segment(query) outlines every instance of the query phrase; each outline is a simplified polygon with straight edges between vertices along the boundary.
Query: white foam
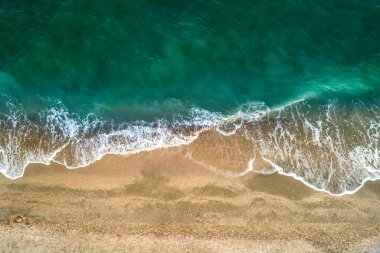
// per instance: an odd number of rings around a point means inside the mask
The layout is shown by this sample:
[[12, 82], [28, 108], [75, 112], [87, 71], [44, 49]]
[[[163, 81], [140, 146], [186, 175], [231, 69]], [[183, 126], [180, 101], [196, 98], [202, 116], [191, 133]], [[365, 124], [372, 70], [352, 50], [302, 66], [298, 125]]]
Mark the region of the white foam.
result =
[[[0, 172], [10, 179], [20, 178], [28, 164], [35, 163], [49, 164], [55, 162], [62, 164], [71, 169], [85, 167], [108, 154], [129, 155], [151, 150], [191, 144], [204, 130], [213, 129], [223, 136], [230, 136], [238, 133], [252, 142], [266, 161], [280, 174], [293, 177], [313, 189], [335, 195], [351, 194], [361, 188], [366, 181], [380, 179], [380, 109], [374, 106], [366, 107], [360, 104], [357, 112], [353, 111], [350, 115], [343, 115], [344, 111], [335, 100], [324, 106], [311, 105], [302, 100], [270, 110], [264, 103], [253, 103], [245, 105], [236, 113], [228, 116], [198, 108], [194, 108], [186, 115], [178, 117], [172, 121], [144, 122], [137, 122], [116, 126], [99, 119], [93, 114], [82, 117], [71, 113], [60, 103], [39, 113], [37, 120], [30, 120], [24, 109], [11, 98], [7, 103], [8, 112], [0, 113]], [[262, 173], [253, 169], [255, 158], [244, 161], [248, 165], [239, 172], [231, 172], [212, 166], [205, 161], [198, 161], [187, 155], [192, 161], [216, 173], [229, 177], [241, 176], [251, 171]]]
[[236, 172], [229, 170], [218, 168], [209, 164], [205, 162], [200, 161], [196, 159], [193, 159], [193, 156], [191, 151], [187, 151], [189, 152], [186, 152], [185, 157], [194, 163], [205, 168], [210, 171], [218, 175], [219, 175], [230, 178], [234, 178], [246, 175], [248, 173], [253, 171], [253, 167], [255, 159], [255, 157], [251, 158], [248, 162], [246, 168], [245, 168], [241, 171]]

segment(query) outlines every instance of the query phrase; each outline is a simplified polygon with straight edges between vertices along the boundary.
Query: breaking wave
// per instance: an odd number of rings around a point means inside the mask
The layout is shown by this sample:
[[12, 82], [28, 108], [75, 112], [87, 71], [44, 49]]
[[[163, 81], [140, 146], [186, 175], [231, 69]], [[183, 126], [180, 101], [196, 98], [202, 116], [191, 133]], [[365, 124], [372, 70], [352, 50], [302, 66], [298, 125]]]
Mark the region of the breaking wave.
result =
[[[294, 102], [282, 107], [269, 109], [264, 103], [253, 103], [242, 106], [240, 110], [234, 114], [228, 116], [193, 107], [186, 115], [177, 115], [171, 120], [160, 120], [153, 122], [136, 121], [131, 123], [117, 124], [102, 119], [93, 114], [82, 116], [72, 113], [61, 103], [32, 115], [28, 114], [21, 104], [14, 99], [9, 99], [0, 116], [0, 172], [9, 178], [15, 179], [22, 176], [29, 163], [40, 163], [47, 164], [54, 162], [62, 164], [69, 168], [77, 168], [86, 166], [100, 159], [106, 154], [129, 155], [144, 151], [185, 145], [189, 146], [186, 157], [218, 173], [228, 176], [239, 176], [251, 171], [267, 174], [277, 172], [297, 179], [314, 189], [336, 195], [342, 195], [356, 192], [366, 181], [380, 179], [380, 107], [373, 103], [369, 104], [360, 101], [340, 102], [334, 99], [323, 105], [314, 101], [304, 100]], [[207, 158], [208, 153], [197, 151], [196, 146], [200, 143], [214, 151], [210, 156], [220, 156], [219, 163]], [[236, 171], [227, 171], [223, 166], [241, 167]]]

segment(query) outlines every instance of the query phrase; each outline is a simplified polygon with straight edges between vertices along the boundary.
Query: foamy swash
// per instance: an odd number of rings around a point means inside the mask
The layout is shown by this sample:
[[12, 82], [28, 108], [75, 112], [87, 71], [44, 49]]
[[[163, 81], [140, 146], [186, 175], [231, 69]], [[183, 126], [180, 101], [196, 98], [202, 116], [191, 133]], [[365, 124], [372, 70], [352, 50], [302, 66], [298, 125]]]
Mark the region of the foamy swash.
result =
[[[292, 177], [315, 189], [337, 195], [341, 195], [355, 192], [368, 180], [380, 179], [380, 108], [375, 104], [368, 105], [359, 101], [353, 101], [348, 104], [335, 101], [322, 105], [305, 101], [300, 101], [280, 108], [270, 109], [261, 103], [254, 103], [243, 106], [237, 113], [229, 116], [194, 108], [186, 116], [176, 116], [172, 121], [164, 120], [151, 123], [141, 121], [117, 125], [100, 119], [92, 114], [83, 117], [70, 113], [60, 102], [55, 107], [43, 110], [36, 115], [30, 116], [15, 100], [9, 100], [6, 107], [7, 111], [0, 115], [0, 170], [6, 177], [14, 179], [22, 176], [27, 165], [31, 163], [40, 163], [47, 164], [54, 162], [62, 164], [69, 168], [77, 168], [86, 166], [100, 159], [107, 154], [128, 155], [160, 148], [190, 144], [199, 138], [201, 132], [214, 131], [219, 135], [237, 139], [242, 138], [250, 144], [252, 158], [241, 162], [246, 166], [239, 175], [252, 171], [256, 160], [265, 161], [268, 167], [263, 173], [275, 172]], [[239, 146], [228, 146], [230, 142], [221, 142], [216, 146], [210, 144], [210, 149], [232, 149], [239, 159]], [[189, 156], [193, 160], [207, 167], [208, 163]], [[216, 171], [225, 169], [208, 166]]]

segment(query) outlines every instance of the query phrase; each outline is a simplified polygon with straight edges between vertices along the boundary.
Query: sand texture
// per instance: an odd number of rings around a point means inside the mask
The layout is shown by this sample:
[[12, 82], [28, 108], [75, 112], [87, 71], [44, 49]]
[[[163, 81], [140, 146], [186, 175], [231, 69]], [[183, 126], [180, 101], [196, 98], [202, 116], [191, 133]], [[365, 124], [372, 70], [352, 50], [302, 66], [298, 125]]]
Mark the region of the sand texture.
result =
[[357, 194], [338, 197], [314, 191], [294, 179], [276, 174], [262, 175], [251, 173], [235, 178], [228, 178], [209, 171], [200, 164], [186, 158], [180, 148], [141, 153], [130, 157], [108, 156], [86, 168], [71, 170], [56, 164], [48, 166], [37, 164], [28, 167], [23, 178], [11, 180], [4, 177], [0, 178], [0, 247], [3, 252], [378, 252], [380, 248], [380, 184], [376, 182], [367, 183]]

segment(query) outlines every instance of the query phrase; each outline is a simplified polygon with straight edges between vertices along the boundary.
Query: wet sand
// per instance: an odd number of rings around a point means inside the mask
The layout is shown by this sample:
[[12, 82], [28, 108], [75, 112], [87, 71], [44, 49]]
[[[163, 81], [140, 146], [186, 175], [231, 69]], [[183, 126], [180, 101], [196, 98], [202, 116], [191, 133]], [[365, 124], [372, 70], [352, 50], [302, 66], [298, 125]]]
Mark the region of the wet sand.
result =
[[340, 197], [336, 197], [312, 190], [300, 182], [278, 174], [262, 175], [251, 173], [235, 178], [227, 178], [209, 171], [200, 164], [188, 159], [181, 148], [174, 148], [142, 153], [128, 157], [108, 155], [101, 160], [85, 168], [70, 170], [56, 163], [48, 166], [37, 164], [29, 166], [21, 179], [13, 180], [0, 177], [0, 248], [6, 252], [262, 252], [376, 252], [380, 249], [380, 182], [368, 182], [357, 194]]

